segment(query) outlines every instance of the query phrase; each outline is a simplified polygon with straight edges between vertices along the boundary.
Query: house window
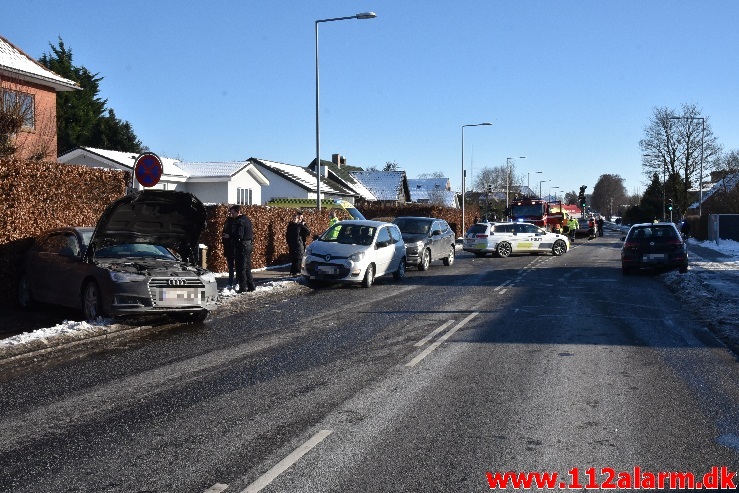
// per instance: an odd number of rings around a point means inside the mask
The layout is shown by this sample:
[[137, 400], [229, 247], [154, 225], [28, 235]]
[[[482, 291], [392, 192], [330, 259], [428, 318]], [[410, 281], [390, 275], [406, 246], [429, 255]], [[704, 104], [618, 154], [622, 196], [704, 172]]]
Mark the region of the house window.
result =
[[23, 121], [22, 127], [31, 129], [35, 128], [34, 96], [30, 94], [5, 89], [2, 93], [3, 112], [12, 115], [17, 114], [21, 116]]
[[237, 188], [237, 204], [242, 205], [253, 205], [252, 199], [253, 195], [252, 194], [252, 189], [242, 188]]

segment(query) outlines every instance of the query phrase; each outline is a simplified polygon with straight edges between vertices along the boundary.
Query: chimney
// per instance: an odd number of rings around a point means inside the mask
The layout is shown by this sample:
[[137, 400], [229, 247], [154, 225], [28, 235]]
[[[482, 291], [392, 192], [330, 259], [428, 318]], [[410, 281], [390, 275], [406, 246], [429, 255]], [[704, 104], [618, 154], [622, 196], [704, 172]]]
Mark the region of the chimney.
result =
[[336, 164], [338, 168], [341, 168], [342, 166], [346, 166], [346, 159], [345, 157], [340, 155], [341, 154], [332, 154], [332, 160], [333, 164]]

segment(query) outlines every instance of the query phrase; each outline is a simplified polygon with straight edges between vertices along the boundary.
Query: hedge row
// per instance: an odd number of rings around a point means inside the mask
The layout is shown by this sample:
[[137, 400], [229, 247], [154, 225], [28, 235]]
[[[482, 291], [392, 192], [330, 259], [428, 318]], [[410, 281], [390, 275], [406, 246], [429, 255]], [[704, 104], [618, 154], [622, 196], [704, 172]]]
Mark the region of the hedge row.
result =
[[[93, 227], [107, 205], [124, 195], [131, 177], [130, 173], [56, 163], [6, 159], [0, 161], [0, 272], [4, 273], [0, 278], [0, 306], [15, 303], [23, 256], [35, 236], [44, 230], [71, 225]], [[253, 269], [290, 263], [285, 236], [286, 228], [294, 213], [294, 209], [259, 206], [246, 206], [241, 209], [251, 219], [254, 229]], [[372, 203], [364, 203], [356, 206], [368, 219], [379, 218], [390, 220], [395, 217], [407, 215], [444, 218], [459, 236], [461, 211], [428, 204], [393, 205]], [[221, 242], [222, 227], [228, 214], [228, 204], [206, 205], [207, 223], [199, 241], [207, 247], [206, 266], [214, 272], [226, 272], [227, 268]], [[304, 216], [312, 235], [322, 233], [328, 225], [329, 210], [304, 209]], [[469, 225], [480, 212], [475, 205], [466, 210], [465, 224]], [[339, 219], [351, 219], [347, 212], [338, 209]]]

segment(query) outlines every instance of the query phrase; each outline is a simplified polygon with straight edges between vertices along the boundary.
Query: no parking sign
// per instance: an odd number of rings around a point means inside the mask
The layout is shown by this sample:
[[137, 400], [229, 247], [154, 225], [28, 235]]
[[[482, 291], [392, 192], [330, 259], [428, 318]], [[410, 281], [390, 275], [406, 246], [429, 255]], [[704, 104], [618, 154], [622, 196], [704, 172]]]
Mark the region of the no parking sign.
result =
[[154, 187], [159, 181], [163, 172], [163, 167], [160, 159], [155, 153], [142, 153], [135, 159], [134, 174], [138, 182], [144, 187]]

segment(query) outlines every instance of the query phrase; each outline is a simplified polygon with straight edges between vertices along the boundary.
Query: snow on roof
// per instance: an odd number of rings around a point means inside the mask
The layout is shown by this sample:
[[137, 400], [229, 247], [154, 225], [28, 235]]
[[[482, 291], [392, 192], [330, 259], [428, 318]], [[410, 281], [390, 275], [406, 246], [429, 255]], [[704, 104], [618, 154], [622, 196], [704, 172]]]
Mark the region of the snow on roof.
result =
[[[316, 191], [316, 174], [303, 167], [256, 158], [249, 158], [256, 164], [261, 165], [272, 172], [289, 179], [310, 191]], [[321, 180], [321, 193], [347, 194], [346, 191], [337, 189], [329, 184], [323, 177]]]
[[58, 91], [68, 91], [81, 89], [77, 83], [61, 76], [48, 69], [26, 54], [0, 35], [0, 69], [12, 73], [16, 77], [23, 80], [32, 80], [51, 87]]
[[[74, 153], [80, 150], [105, 158], [129, 169], [133, 170], [138, 153], [132, 152], [115, 151], [88, 147], [81, 147], [66, 154]], [[163, 167], [163, 175], [188, 177], [188, 172], [179, 167], [180, 160], [171, 159], [159, 156]]]
[[408, 185], [412, 195], [414, 191], [423, 191], [444, 190], [448, 190], [449, 178], [424, 178], [422, 179], [408, 179]]
[[405, 171], [354, 171], [350, 173], [360, 182], [380, 201], [394, 201], [403, 200], [403, 183]]
[[235, 162], [178, 162], [177, 166], [185, 171], [192, 177], [229, 177], [234, 175], [251, 164], [247, 161], [237, 161]]
[[[703, 200], [704, 202], [715, 193], [722, 191], [732, 191], [739, 183], [739, 173], [732, 173], [715, 183], [709, 184], [703, 183]], [[700, 198], [699, 200], [690, 205], [688, 209], [695, 209], [699, 207]], [[706, 184], [710, 187], [707, 190]]]
[[452, 208], [457, 207], [456, 192], [443, 189], [429, 190], [416, 189], [411, 188], [410, 192], [411, 198], [411, 202], [440, 204]]

